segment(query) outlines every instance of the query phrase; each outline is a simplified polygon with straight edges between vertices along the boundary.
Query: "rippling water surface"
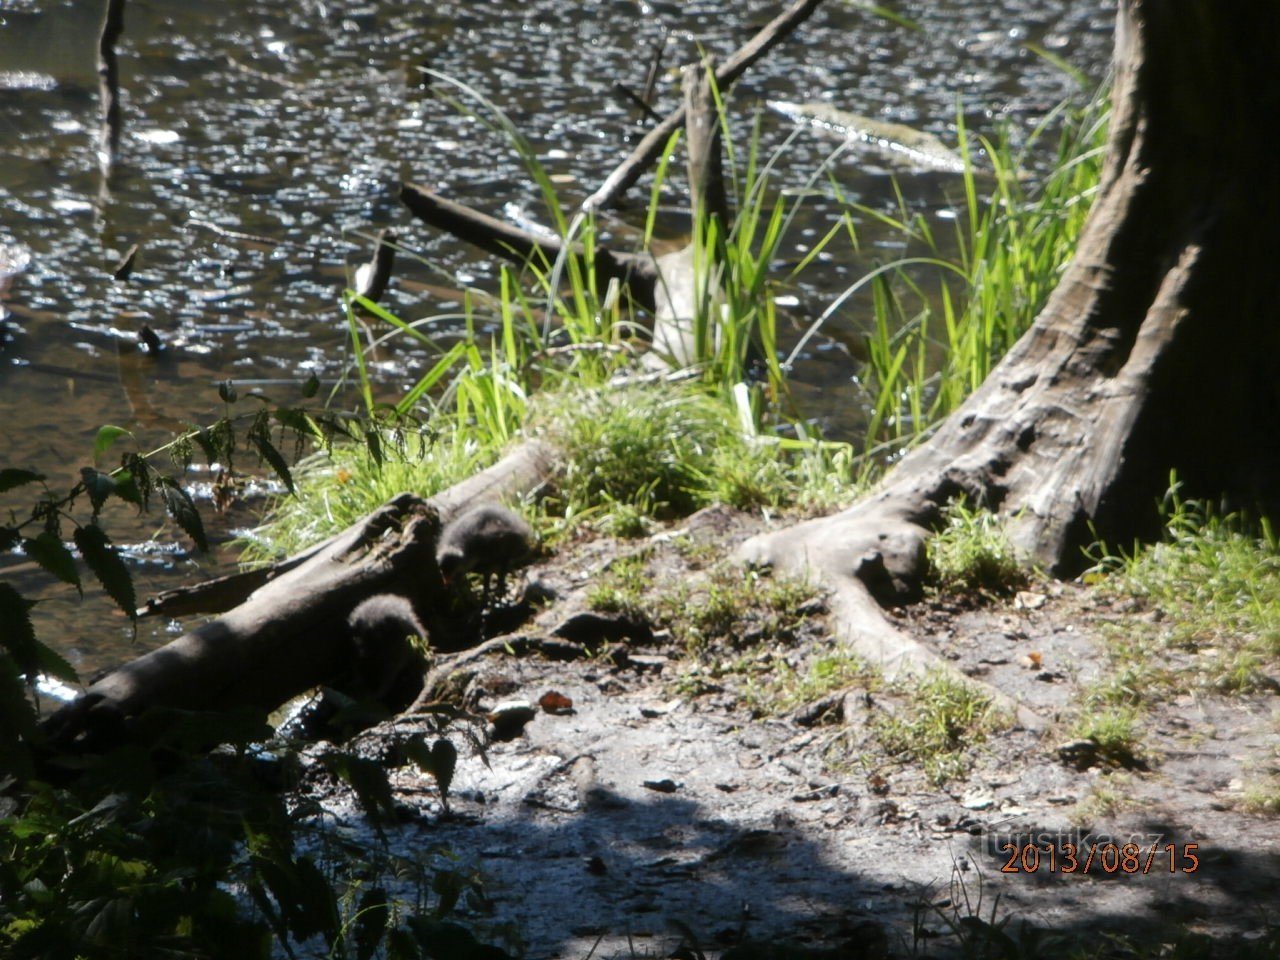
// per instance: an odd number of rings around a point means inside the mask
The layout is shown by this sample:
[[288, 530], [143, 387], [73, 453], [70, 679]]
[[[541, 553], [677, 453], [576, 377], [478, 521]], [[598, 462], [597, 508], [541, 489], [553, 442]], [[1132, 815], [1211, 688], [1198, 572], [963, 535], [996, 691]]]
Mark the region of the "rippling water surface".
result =
[[[99, 171], [96, 58], [100, 3], [2, 0], [0, 18], [0, 464], [43, 471], [54, 490], [66, 489], [91, 460], [93, 435], [104, 422], [129, 427], [145, 449], [165, 441], [181, 423], [207, 422], [222, 412], [215, 384], [229, 376], [278, 400], [294, 399], [307, 376], [338, 380], [350, 360], [339, 296], [354, 265], [368, 258], [369, 235], [390, 224], [431, 266], [404, 256], [386, 303], [407, 320], [450, 310], [438, 286], [492, 283], [495, 264], [414, 223], [393, 199], [400, 180], [420, 183], [500, 216], [541, 218], [539, 202], [513, 151], [420, 82], [422, 64], [473, 86], [506, 110], [524, 131], [572, 205], [594, 190], [639, 133], [634, 109], [610, 90], [617, 81], [639, 90], [653, 51], [667, 33], [666, 67], [693, 60], [697, 44], [726, 56], [781, 7], [762, 3], [546, 2], [230, 2], [183, 4], [129, 0], [120, 57], [124, 128], [120, 159], [106, 182]], [[1027, 50], [1037, 43], [1099, 81], [1110, 53], [1111, 6], [1086, 2], [901, 2], [894, 8], [921, 25], [919, 32], [888, 26], [847, 3], [829, 0], [813, 19], [734, 88], [735, 127], [744, 134], [763, 100], [829, 100], [844, 109], [928, 130], [953, 144], [957, 104], [972, 129], [991, 134], [1002, 119], [1024, 132], [1075, 89], [1074, 81]], [[0, 576], [45, 601], [36, 610], [37, 629], [87, 673], [179, 632], [179, 624], [144, 623], [136, 646], [125, 622], [95, 590], [82, 602], [15, 554], [0, 557]], [[108, 527], [117, 542], [128, 542], [140, 596], [227, 569], [226, 550], [199, 557], [163, 517], [113, 509]], [[820, 417], [836, 435], [856, 429], [846, 353], [819, 347], [796, 370]], [[800, 294], [802, 323], [866, 267], [848, 254], [823, 262]], [[847, 196], [876, 207], [893, 197], [887, 173], [849, 157], [834, 172]], [[921, 173], [900, 178], [913, 203], [946, 216], [950, 176]], [[394, 392], [430, 360], [424, 352], [397, 344], [384, 353], [380, 374]], [[787, 156], [786, 180], [801, 183], [833, 144], [805, 133]], [[795, 256], [822, 231], [831, 213], [820, 201], [789, 240]], [[140, 353], [135, 337], [145, 323], [169, 346], [160, 358]], [[678, 80], [668, 70], [657, 88], [661, 113], [678, 103]], [[765, 113], [765, 144], [777, 144], [791, 131], [791, 121]], [[113, 280], [112, 269], [135, 242], [141, 249], [129, 281]], [[216, 535], [253, 521], [249, 505], [214, 522]], [[644, 182], [614, 228], [641, 222]], [[857, 304], [837, 320], [836, 336], [857, 331]], [[207, 508], [208, 476], [195, 471], [191, 490]], [[5, 511], [24, 501], [0, 496]]]

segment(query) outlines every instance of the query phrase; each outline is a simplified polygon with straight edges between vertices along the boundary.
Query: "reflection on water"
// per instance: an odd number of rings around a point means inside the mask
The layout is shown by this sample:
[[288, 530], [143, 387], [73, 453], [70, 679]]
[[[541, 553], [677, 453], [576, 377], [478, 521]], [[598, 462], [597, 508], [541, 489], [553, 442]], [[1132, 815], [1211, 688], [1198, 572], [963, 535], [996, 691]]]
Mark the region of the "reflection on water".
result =
[[[482, 287], [495, 276], [493, 264], [414, 223], [393, 199], [402, 177], [495, 211], [538, 217], [539, 198], [510, 150], [422, 84], [424, 64], [473, 85], [506, 109], [525, 132], [572, 204], [592, 191], [637, 135], [633, 108], [610, 91], [615, 80], [640, 89], [651, 52], [669, 30], [668, 66], [693, 60], [696, 42], [727, 54], [777, 10], [777, 3], [642, 3], [629, 0], [345, 3], [248, 0], [206, 5], [129, 0], [120, 57], [124, 126], [121, 155], [107, 185], [98, 175], [96, 44], [102, 5], [88, 0], [6, 0], [0, 11], [0, 279], [0, 366], [0, 465], [40, 470], [55, 490], [69, 486], [91, 459], [92, 437], [104, 422], [129, 427], [145, 449], [164, 441], [177, 422], [207, 422], [222, 411], [214, 384], [227, 377], [270, 382], [265, 392], [286, 401], [310, 374], [334, 381], [345, 371], [349, 346], [337, 299], [353, 264], [364, 261], [376, 231], [394, 224], [405, 247]], [[974, 130], [989, 131], [1000, 116], [1026, 128], [1071, 91], [1071, 81], [1026, 51], [1034, 42], [1099, 77], [1109, 53], [1111, 11], [1098, 3], [913, 1], [898, 7], [925, 27], [919, 33], [879, 24], [849, 5], [832, 2], [735, 89], [735, 125], [745, 131], [754, 103], [831, 100], [846, 110], [928, 130], [950, 143], [957, 102]], [[137, 653], [124, 620], [99, 598], [77, 601], [73, 590], [41, 589], [44, 577], [16, 556], [0, 558], [1, 575], [46, 600], [36, 611], [39, 631], [87, 670]], [[115, 509], [108, 524], [116, 539], [144, 545], [130, 553], [141, 595], [218, 571], [231, 558], [194, 556], [164, 519]], [[818, 346], [797, 371], [801, 381], [823, 389], [828, 407], [814, 410], [838, 432], [854, 425], [839, 387], [851, 374], [847, 355]], [[438, 272], [403, 256], [386, 303], [408, 320], [443, 312]], [[827, 259], [799, 299], [819, 309], [864, 268], [851, 256]], [[836, 170], [847, 195], [875, 206], [891, 197], [887, 177], [850, 160]], [[429, 360], [418, 347], [395, 343], [379, 368], [393, 391]], [[946, 175], [920, 173], [905, 181], [916, 203], [945, 212]], [[801, 182], [832, 145], [803, 135], [789, 158], [790, 178]], [[820, 201], [793, 238], [799, 246], [819, 236], [826, 211]], [[145, 323], [169, 346], [160, 356], [141, 353], [135, 339]], [[116, 281], [111, 273], [133, 243], [140, 246], [130, 280]], [[789, 133], [789, 121], [767, 113], [761, 121], [770, 144]], [[679, 87], [668, 74], [658, 86], [661, 111], [677, 103]], [[144, 624], [140, 644], [163, 641], [174, 625]], [[244, 509], [219, 523], [215, 535], [251, 519]], [[641, 186], [625, 216], [638, 220], [647, 189]]]

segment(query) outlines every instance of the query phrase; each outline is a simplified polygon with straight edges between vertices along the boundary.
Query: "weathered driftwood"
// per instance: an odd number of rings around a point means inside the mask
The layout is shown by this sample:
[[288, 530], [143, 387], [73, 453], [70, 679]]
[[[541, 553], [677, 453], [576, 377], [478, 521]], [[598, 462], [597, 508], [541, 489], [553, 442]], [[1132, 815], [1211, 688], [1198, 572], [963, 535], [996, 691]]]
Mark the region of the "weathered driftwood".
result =
[[[312, 687], [349, 672], [353, 647], [347, 618], [365, 599], [388, 592], [409, 598], [427, 624], [442, 603], [443, 589], [434, 555], [441, 522], [476, 502], [534, 489], [546, 479], [552, 452], [541, 443], [525, 444], [499, 464], [428, 500], [409, 494], [400, 495], [352, 527], [270, 571], [258, 588], [227, 612], [165, 646], [135, 659], [93, 684], [84, 695], [49, 718], [48, 731], [63, 743], [92, 738], [100, 725], [111, 727], [152, 707], [196, 710], [247, 707], [265, 712]], [[225, 577], [215, 596], [228, 597]]]
[[[564, 245], [558, 237], [537, 235], [446, 198], [422, 186], [407, 184], [402, 186], [400, 199], [415, 216], [428, 224], [493, 255], [521, 264], [534, 261], [548, 266], [563, 253]], [[655, 285], [657, 281], [657, 266], [653, 258], [646, 254], [616, 253], [599, 244], [592, 252], [596, 275], [602, 289], [613, 278], [628, 285], [633, 299], [644, 309], [655, 309]], [[580, 257], [585, 256], [585, 248], [575, 243], [573, 253]]]

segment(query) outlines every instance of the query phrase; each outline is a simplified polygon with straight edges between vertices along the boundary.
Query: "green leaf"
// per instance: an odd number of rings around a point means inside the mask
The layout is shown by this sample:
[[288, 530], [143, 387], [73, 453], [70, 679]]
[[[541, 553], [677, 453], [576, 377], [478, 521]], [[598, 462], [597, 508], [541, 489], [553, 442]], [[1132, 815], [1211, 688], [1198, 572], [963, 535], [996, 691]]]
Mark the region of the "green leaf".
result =
[[72, 664], [56, 651], [44, 643], [37, 641], [37, 648], [36, 652], [39, 672], [69, 684], [78, 684], [80, 680], [78, 673]]
[[23, 550], [44, 569], [60, 580], [76, 587], [78, 592], [83, 595], [81, 580], [72, 554], [59, 537], [50, 531], [46, 530], [36, 537], [23, 540]]
[[101, 464], [104, 453], [121, 437], [133, 437], [132, 433], [126, 429], [115, 426], [108, 425], [100, 428], [94, 440], [94, 464]]
[[136, 475], [132, 474], [126, 474], [117, 478], [112, 478], [114, 482], [113, 493], [118, 497], [126, 502], [134, 504], [141, 508], [145, 508], [145, 495], [138, 482]]
[[167, 511], [177, 524], [189, 535], [200, 551], [207, 552], [208, 544], [201, 517], [194, 503], [184, 489], [172, 479], [164, 478], [161, 482]]
[[44, 481], [45, 476], [36, 472], [14, 468], [0, 469], [0, 494], [7, 491], [32, 482]]
[[386, 932], [391, 913], [389, 900], [384, 888], [374, 887], [366, 891], [359, 901], [358, 909], [355, 919], [355, 934], [357, 949], [357, 960], [371, 960], [375, 953], [379, 944]]
[[384, 768], [375, 761], [334, 751], [324, 757], [325, 766], [353, 790], [362, 809], [373, 823], [394, 821], [396, 808], [393, 793]]
[[30, 621], [29, 612], [34, 603], [24, 598], [8, 583], [0, 582], [0, 647], [7, 649], [17, 664], [19, 671], [30, 676], [38, 669], [38, 644]]
[[273, 412], [274, 418], [284, 427], [293, 431], [300, 436], [313, 438], [318, 441], [323, 441], [324, 437], [323, 432], [315, 419], [306, 411], [300, 408], [280, 407]]
[[107, 499], [116, 489], [116, 483], [111, 476], [93, 468], [86, 467], [81, 469], [81, 480], [90, 499], [95, 517], [99, 512]]
[[215, 436], [203, 427], [199, 427], [191, 436], [203, 453], [208, 464], [212, 464], [221, 458], [216, 444]]
[[457, 760], [457, 749], [448, 739], [439, 739], [431, 747], [432, 773], [440, 790], [442, 798], [446, 798], [453, 778]]
[[83, 558], [109, 595], [132, 620], [136, 619], [137, 604], [132, 578], [126, 565], [114, 548], [105, 533], [98, 526], [88, 525], [75, 530], [74, 540]]
[[376, 430], [370, 430], [366, 432], [365, 439], [367, 449], [372, 460], [377, 467], [381, 467], [383, 463], [383, 456], [382, 441], [380, 433]]
[[255, 432], [250, 437], [259, 455], [276, 473], [291, 493], [295, 492], [294, 483], [287, 462], [277, 449], [263, 433]]

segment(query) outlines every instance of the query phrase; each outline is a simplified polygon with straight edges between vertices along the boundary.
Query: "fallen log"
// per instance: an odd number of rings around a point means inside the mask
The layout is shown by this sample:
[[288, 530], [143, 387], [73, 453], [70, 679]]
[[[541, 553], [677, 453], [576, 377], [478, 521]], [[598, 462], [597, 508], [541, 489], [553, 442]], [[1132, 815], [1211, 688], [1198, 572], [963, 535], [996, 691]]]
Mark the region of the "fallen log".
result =
[[[422, 186], [405, 183], [400, 190], [400, 200], [420, 220], [482, 250], [521, 265], [535, 261], [548, 266], [565, 253], [565, 243], [557, 237], [537, 235], [446, 198]], [[647, 254], [617, 253], [597, 244], [592, 253], [592, 261], [602, 290], [612, 278], [628, 285], [633, 298], [643, 309], [655, 310], [655, 290], [658, 280], [658, 269], [654, 258]], [[570, 249], [575, 256], [585, 258], [587, 250], [580, 244], [571, 244]]]
[[[437, 643], [445, 633], [433, 629], [448, 604], [434, 555], [442, 522], [474, 503], [533, 489], [544, 482], [552, 460], [551, 450], [542, 443], [527, 443], [498, 464], [427, 500], [408, 493], [398, 496], [356, 524], [269, 572], [268, 580], [235, 607], [163, 647], [135, 659], [91, 685], [85, 694], [48, 718], [45, 729], [56, 744], [93, 748], [104, 729], [112, 731], [151, 708], [214, 710], [244, 707], [266, 713], [294, 696], [350, 672], [353, 649], [348, 617], [361, 602], [381, 594], [407, 597]], [[226, 577], [213, 596], [227, 597]]]

